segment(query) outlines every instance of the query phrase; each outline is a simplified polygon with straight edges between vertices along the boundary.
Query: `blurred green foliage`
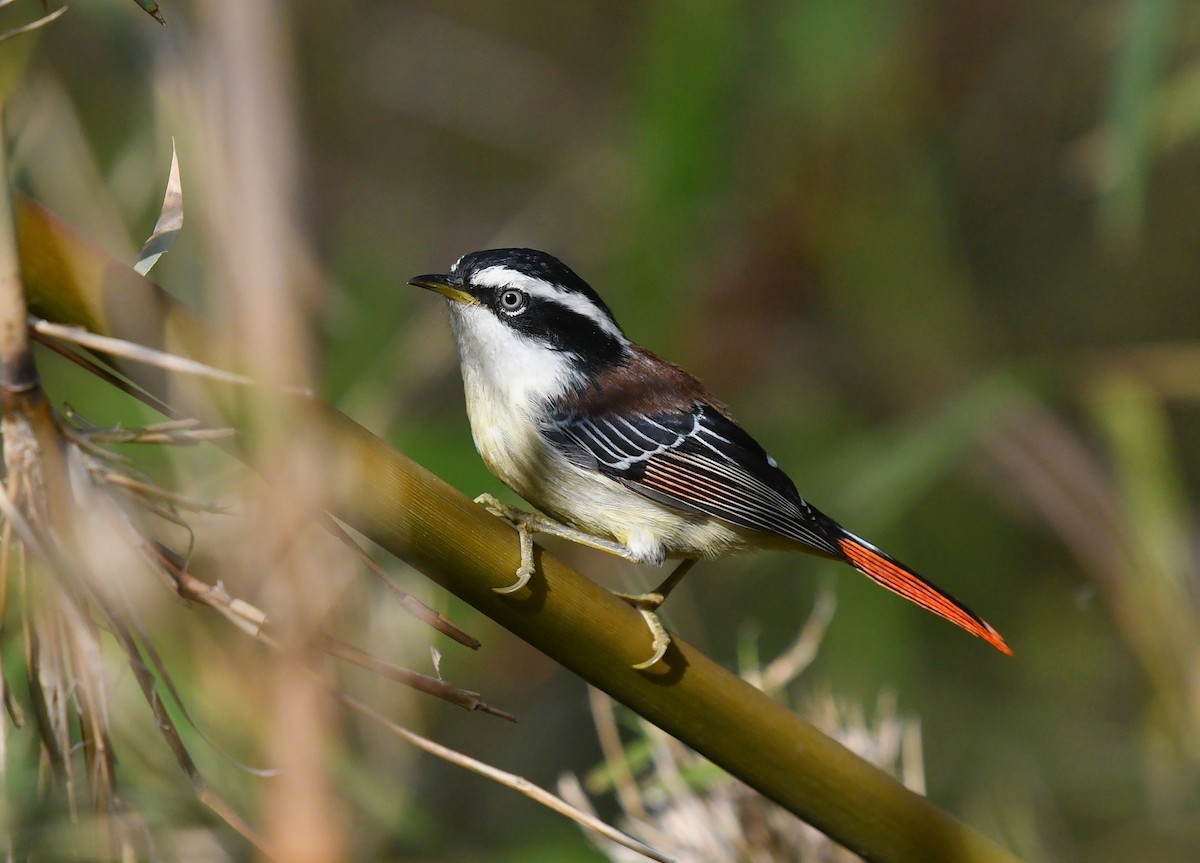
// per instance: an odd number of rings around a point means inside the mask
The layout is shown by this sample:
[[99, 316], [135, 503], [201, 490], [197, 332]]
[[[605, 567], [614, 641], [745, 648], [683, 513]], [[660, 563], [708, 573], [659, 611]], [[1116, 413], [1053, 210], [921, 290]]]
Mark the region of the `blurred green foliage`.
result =
[[[280, 46], [293, 55], [304, 214], [327, 291], [315, 325], [329, 398], [468, 494], [500, 490], [472, 452], [449, 334], [437, 303], [402, 284], [473, 249], [522, 244], [555, 252], [598, 287], [632, 337], [701, 373], [819, 506], [921, 570], [993, 622], [1017, 652], [1011, 661], [829, 563], [772, 554], [703, 565], [673, 598], [664, 615], [684, 636], [733, 664], [741, 631], [754, 626], [766, 656], [788, 643], [823, 579], [836, 575], [839, 610], [808, 681], [870, 704], [884, 687], [923, 722], [930, 796], [1033, 859], [1194, 861], [1200, 853], [1200, 617], [1200, 293], [1199, 7], [1153, 0], [1116, 4], [837, 0], [804, 3], [524, 1], [363, 2], [278, 5]], [[181, 296], [205, 305], [205, 238], [202, 172], [205, 138], [188, 114], [205, 81], [190, 4], [165, 6], [166, 30], [122, 1], [80, 4], [44, 34], [8, 110], [17, 182], [127, 260], [154, 223], [175, 135], [189, 223], [153, 276]], [[596, 860], [569, 827], [509, 793], [348, 726], [343, 778], [365, 859]], [[581, 684], [453, 601], [435, 599], [486, 644], [477, 656], [443, 646], [446, 675], [521, 716], [516, 729], [421, 701], [399, 707], [445, 742], [547, 785], [563, 770], [585, 772], [598, 758]], [[183, 781], [163, 783], [152, 734], [122, 760], [128, 787], [164, 820], [197, 818]], [[260, 734], [248, 709], [221, 720], [220, 676], [180, 650], [168, 657], [202, 718], [247, 747]], [[51, 395], [81, 403], [98, 422], [123, 419], [128, 406], [85, 392], [51, 365], [45, 369]], [[233, 786], [250, 781], [212, 759], [209, 768]], [[205, 645], [203, 620], [180, 632]]]

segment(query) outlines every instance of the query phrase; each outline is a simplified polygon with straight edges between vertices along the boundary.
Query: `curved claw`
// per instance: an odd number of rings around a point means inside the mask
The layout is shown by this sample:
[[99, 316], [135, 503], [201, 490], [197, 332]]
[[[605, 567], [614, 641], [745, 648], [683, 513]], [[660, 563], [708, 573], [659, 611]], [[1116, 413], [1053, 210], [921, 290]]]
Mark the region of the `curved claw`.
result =
[[519, 590], [525, 586], [533, 575], [533, 568], [523, 566], [518, 569], [516, 573], [518, 577], [517, 581], [511, 585], [500, 588], [492, 588], [492, 591], [498, 594], [505, 595], [513, 593]]
[[484, 493], [475, 498], [475, 503], [482, 505], [492, 514], [507, 521], [517, 529], [519, 538], [521, 562], [516, 571], [517, 581], [511, 585], [501, 588], [492, 588], [493, 592], [503, 595], [515, 593], [526, 585], [534, 573], [533, 556], [534, 549], [533, 540], [533, 529], [529, 522], [529, 517], [525, 514], [506, 506], [491, 495]]
[[647, 670], [662, 660], [671, 642], [670, 636], [662, 625], [654, 611], [647, 608], [638, 608], [653, 636], [653, 646], [655, 651], [649, 659], [633, 665], [632, 668], [636, 670]]

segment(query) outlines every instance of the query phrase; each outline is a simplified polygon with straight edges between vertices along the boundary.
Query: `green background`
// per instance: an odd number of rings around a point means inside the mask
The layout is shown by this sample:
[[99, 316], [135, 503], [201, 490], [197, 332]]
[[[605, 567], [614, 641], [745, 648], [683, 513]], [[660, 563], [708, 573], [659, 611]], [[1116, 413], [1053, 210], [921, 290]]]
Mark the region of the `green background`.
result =
[[[298, 217], [322, 291], [311, 320], [327, 398], [469, 495], [502, 491], [472, 449], [453, 349], [440, 301], [403, 283], [475, 249], [522, 244], [554, 252], [598, 288], [631, 338], [697, 372], [790, 473], [806, 498], [961, 598], [999, 629], [1017, 654], [1010, 659], [828, 561], [766, 553], [700, 565], [666, 606], [668, 625], [730, 666], [749, 645], [768, 658], [790, 643], [823, 583], [834, 582], [839, 606], [816, 662], [797, 686], [872, 706], [885, 690], [922, 726], [929, 796], [1031, 860], [1192, 861], [1200, 854], [1200, 530], [1200, 6], [1151, 0], [1120, 3], [828, 0], [817, 2], [313, 2], [273, 7], [294, 103]], [[155, 223], [175, 135], [188, 223], [153, 275], [166, 289], [212, 313], [203, 209], [204, 138], [188, 120], [187, 93], [204, 92], [203, 48], [188, 5], [163, 4], [165, 31], [128, 2], [80, 3], [41, 36], [7, 112], [15, 181], [127, 261]], [[331, 758], [360, 859], [599, 860], [573, 826], [522, 798], [344, 721], [345, 739]], [[478, 655], [439, 640], [446, 677], [521, 717], [516, 727], [349, 674], [347, 685], [440, 741], [551, 787], [562, 771], [587, 772], [600, 758], [582, 683], [400, 566], [406, 584], [485, 642]], [[219, 620], [168, 608], [174, 630], [164, 653], [202, 724], [229, 749], [254, 753], [255, 715], [237, 709], [238, 686], [196, 656], [230, 639]], [[126, 794], [168, 828], [206, 822], [130, 699], [122, 759]], [[427, 634], [411, 619], [361, 607], [389, 601], [367, 584], [347, 612], [348, 638], [428, 672]], [[46, 360], [51, 397], [82, 405], [98, 422], [131, 421], [128, 408]], [[580, 552], [570, 560], [613, 587], [649, 587], [658, 577]], [[209, 778], [234, 800], [255, 800], [260, 783], [207, 754]]]

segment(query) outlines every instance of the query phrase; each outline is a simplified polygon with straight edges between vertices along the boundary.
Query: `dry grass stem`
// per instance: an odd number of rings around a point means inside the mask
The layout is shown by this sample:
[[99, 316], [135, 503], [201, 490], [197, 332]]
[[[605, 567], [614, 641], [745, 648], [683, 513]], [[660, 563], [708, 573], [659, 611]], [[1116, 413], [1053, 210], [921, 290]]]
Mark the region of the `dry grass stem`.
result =
[[102, 366], [57, 340], [30, 330], [33, 340], [59, 355], [68, 361], [84, 369], [107, 384], [137, 400], [166, 416], [178, 418], [174, 410], [163, 401]]
[[824, 636], [836, 610], [836, 594], [827, 582], [819, 591], [811, 611], [793, 644], [761, 670], [755, 669], [744, 669], [742, 676], [750, 682], [768, 693], [778, 693], [802, 674], [815, 659]]
[[[248, 376], [227, 371], [190, 359], [120, 339], [92, 334], [82, 327], [61, 325], [30, 316], [30, 326], [39, 334], [80, 345], [94, 351], [181, 374], [242, 386], [260, 386], [259, 382]], [[279, 390], [290, 395], [313, 396], [312, 389], [303, 386], [285, 385]]]
[[[64, 790], [70, 813], [79, 816], [83, 779], [96, 810], [98, 842], [126, 859], [135, 856], [133, 836], [126, 830], [115, 782], [115, 754], [109, 732], [108, 693], [97, 629], [83, 609], [90, 608], [116, 640], [151, 711], [159, 731], [202, 802], [267, 855], [265, 840], [205, 783], [169, 712], [159, 687], [163, 688], [188, 722], [195, 725], [120, 579], [112, 581], [93, 574], [90, 561], [76, 558], [47, 537], [39, 525], [46, 516], [40, 494], [46, 465], [38, 459], [38, 445], [26, 422], [5, 421], [10, 484], [0, 492], [5, 538], [21, 537], [21, 546], [59, 589], [53, 592], [21, 590], [27, 604], [25, 637], [29, 687], [46, 764]], [[160, 544], [144, 538], [114, 498], [89, 494], [91, 488], [120, 492], [156, 514], [170, 516], [176, 506], [197, 508], [194, 500], [97, 465], [98, 440], [188, 442], [198, 430], [192, 421], [167, 422], [148, 429], [100, 430], [75, 418], [78, 424], [62, 442], [66, 464], [92, 479], [90, 484], [72, 483], [72, 502], [84, 523], [100, 522], [104, 536], [140, 551], [152, 570], [166, 576], [181, 595], [214, 608], [249, 635], [275, 646], [264, 634], [266, 615], [254, 606], [229, 595], [221, 585], [210, 586], [186, 573], [183, 559]], [[348, 647], [338, 652], [362, 665], [463, 706], [504, 715], [483, 703], [477, 696], [440, 681], [422, 678]], [[76, 746], [73, 728], [77, 728], [86, 774], [78, 777], [72, 753]], [[0, 583], [7, 588], [11, 545], [5, 545]], [[40, 521], [31, 523], [22, 510], [32, 511]], [[154, 501], [165, 502], [170, 511], [153, 506]], [[259, 776], [270, 773], [238, 765]], [[76, 442], [87, 441], [89, 456]]]
[[102, 428], [89, 421], [68, 405], [63, 410], [65, 418], [74, 425], [64, 427], [75, 435], [74, 439], [83, 440], [95, 445], [116, 444], [148, 444], [186, 446], [234, 437], [236, 433], [233, 428], [202, 428], [199, 419], [182, 418], [136, 427]]
[[136, 497], [148, 500], [156, 500], [167, 503], [174, 507], [196, 511], [217, 514], [227, 514], [230, 510], [225, 506], [199, 500], [189, 495], [169, 491], [154, 484], [111, 471], [103, 471], [98, 473], [98, 479], [115, 488], [134, 493]]
[[[208, 606], [219, 613], [248, 635], [275, 649], [279, 645], [270, 633], [266, 614], [251, 604], [231, 596], [221, 584], [211, 585], [187, 572], [184, 560], [159, 543], [147, 549], [171, 578], [179, 595], [185, 599]], [[318, 633], [317, 641], [325, 652], [417, 690], [434, 696], [470, 711], [481, 711], [515, 722], [516, 718], [512, 714], [489, 705], [480, 698], [478, 693], [463, 689], [439, 679], [408, 670], [374, 656], [325, 633]]]
[[[26, 24], [0, 32], [0, 42], [37, 30], [52, 23], [67, 12], [68, 7], [64, 5], [40, 18]], [[0, 7], [8, 5], [11, 0], [6, 0]]]
[[[121, 463], [132, 461], [111, 451], [93, 446], [101, 442], [124, 443], [141, 443], [160, 442], [157, 438], [164, 435], [163, 443], [186, 445], [192, 442], [217, 441], [237, 435], [233, 429], [197, 429], [197, 420], [179, 417], [172, 407], [56, 341], [33, 330], [34, 339], [150, 407], [176, 419], [138, 429], [99, 429], [68, 409], [67, 415], [79, 427], [64, 426], [65, 433], [80, 446], [94, 455]], [[343, 527], [331, 515], [322, 518], [322, 525], [358, 556], [359, 560], [388, 586], [404, 610], [441, 633], [472, 649], [479, 649], [480, 642], [443, 615], [426, 605], [399, 586], [393, 578], [359, 546]]]
[[633, 837], [614, 828], [597, 818], [593, 812], [585, 811], [522, 777], [499, 769], [424, 737], [394, 722], [363, 703], [343, 693], [335, 692], [334, 697], [351, 710], [371, 720], [394, 735], [439, 758], [491, 779], [536, 801], [546, 807], [565, 816], [599, 835], [644, 857], [664, 863], [673, 863], [672, 859]]
[[[60, 589], [33, 593], [39, 598], [26, 614], [26, 648], [34, 713], [49, 765], [64, 788], [71, 812], [78, 812], [78, 791], [71, 754], [73, 747], [71, 713], [77, 711], [87, 773], [88, 788], [100, 815], [113, 815], [124, 809], [116, 793], [112, 743], [109, 736], [108, 699], [97, 631], [84, 607], [94, 610], [125, 654], [126, 661], [154, 716], [156, 727], [200, 798], [249, 841], [262, 849], [262, 842], [253, 829], [207, 787], [159, 693], [159, 680], [188, 716], [168, 673], [156, 654], [126, 597], [116, 601], [107, 582], [91, 571], [88, 560], [68, 555], [45, 540], [38, 528], [27, 519], [5, 489], [0, 489], [0, 511], [38, 567]], [[112, 535], [123, 540], [132, 527], [119, 510], [93, 498], [84, 518], [107, 518]], [[119, 819], [101, 818], [114, 832], [107, 846], [128, 849], [132, 840], [121, 828]], [[10, 483], [24, 498], [28, 477]], [[154, 671], [146, 664], [145, 657], [150, 656]], [[21, 595], [28, 598], [32, 593], [26, 588]]]
[[[430, 740], [395, 723], [322, 679], [322, 686], [330, 691], [335, 699], [353, 711], [379, 724], [391, 733], [436, 756], [473, 771], [520, 792], [608, 838], [655, 860], [668, 860], [632, 838], [622, 834], [593, 816], [578, 810], [556, 796], [518, 776], [498, 769]], [[329, 653], [392, 679], [441, 698], [469, 710], [480, 710], [514, 722], [512, 715], [487, 705], [474, 693], [388, 663], [329, 636], [323, 636], [322, 647]], [[177, 582], [180, 595], [210, 606], [261, 641], [278, 650], [278, 644], [265, 632], [266, 618], [256, 608], [247, 615], [247, 604], [241, 606], [220, 586], [209, 585], [189, 574], [179, 566], [180, 560], [161, 547], [155, 549]], [[315, 670], [307, 669], [310, 674], [317, 675]]]

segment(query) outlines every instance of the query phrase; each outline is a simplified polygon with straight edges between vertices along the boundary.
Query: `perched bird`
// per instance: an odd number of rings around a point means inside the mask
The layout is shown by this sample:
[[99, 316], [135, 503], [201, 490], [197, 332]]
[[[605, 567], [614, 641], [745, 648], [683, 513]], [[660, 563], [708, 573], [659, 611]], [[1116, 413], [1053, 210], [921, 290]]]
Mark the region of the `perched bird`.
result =
[[1012, 653], [998, 632], [957, 600], [809, 504], [766, 450], [734, 421], [726, 408], [692, 375], [629, 340], [600, 296], [581, 278], [552, 255], [532, 249], [496, 249], [461, 256], [448, 273], [414, 277], [409, 284], [436, 292], [448, 299], [475, 446], [491, 471], [546, 516], [513, 509], [486, 495], [476, 499], [519, 529], [522, 553], [517, 583], [499, 592], [519, 590], [533, 573], [532, 533], [555, 534], [641, 563], [662, 564], [669, 556], [683, 561], [654, 593], [624, 597], [642, 613], [653, 635], [653, 656], [636, 668], [647, 668], [663, 657], [670, 640], [654, 613], [695, 560], [755, 548], [790, 548], [846, 562], [879, 584], [984, 639], [1004, 653]]

